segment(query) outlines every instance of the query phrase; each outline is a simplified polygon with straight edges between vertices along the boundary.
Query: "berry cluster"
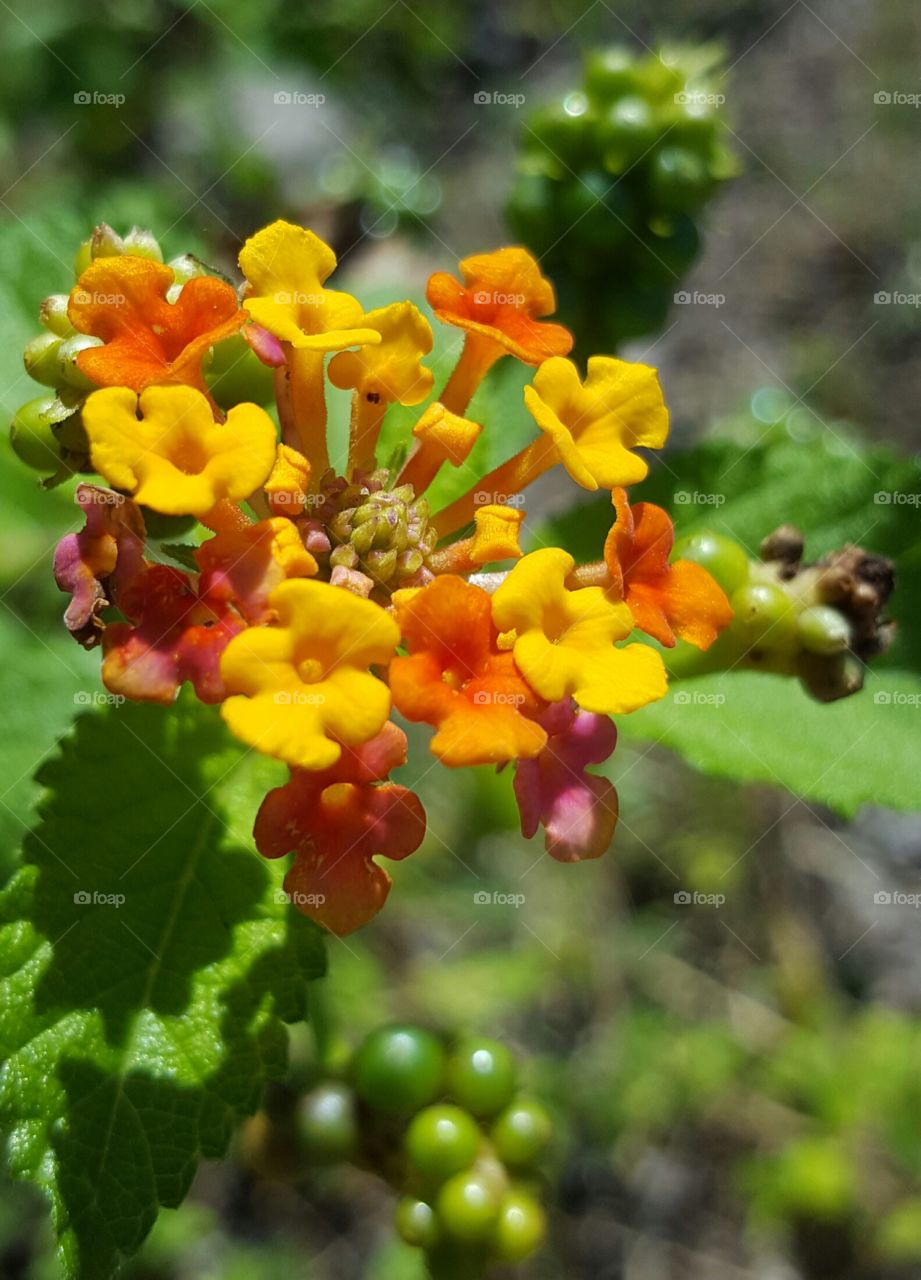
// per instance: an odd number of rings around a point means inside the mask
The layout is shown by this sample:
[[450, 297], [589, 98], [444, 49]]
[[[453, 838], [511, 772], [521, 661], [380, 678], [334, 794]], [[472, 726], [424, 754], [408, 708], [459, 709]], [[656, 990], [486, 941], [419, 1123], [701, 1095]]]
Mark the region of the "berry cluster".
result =
[[719, 582], [732, 603], [733, 621], [700, 664], [696, 653], [682, 672], [737, 666], [798, 677], [808, 692], [819, 701], [832, 701], [857, 691], [863, 685], [865, 664], [889, 647], [894, 627], [882, 614], [895, 583], [892, 560], [849, 545], [812, 563], [803, 563], [804, 539], [795, 527], [785, 524], [762, 541], [758, 560], [750, 560], [741, 547], [724, 536], [707, 531], [683, 538], [676, 549], [682, 557], [701, 565]]
[[[698, 214], [721, 181], [733, 173], [733, 163], [723, 141], [718, 111], [723, 96], [714, 91], [713, 50], [669, 51], [637, 58], [626, 49], [614, 47], [588, 55], [583, 86], [538, 112], [527, 122], [519, 173], [507, 210], [510, 225], [560, 279], [560, 312], [580, 333], [609, 346], [661, 326], [680, 277], [693, 261], [699, 249]], [[610, 299], [598, 307], [597, 280], [608, 277], [617, 284]]]
[[[276, 1149], [285, 1131], [294, 1133], [296, 1149], [288, 1158], [288, 1173], [349, 1162], [382, 1177], [398, 1195], [394, 1221], [402, 1239], [425, 1252], [429, 1269], [436, 1280], [478, 1280], [491, 1260], [519, 1263], [540, 1247], [546, 1224], [540, 1201], [540, 1164], [551, 1140], [552, 1122], [543, 1105], [518, 1089], [518, 1063], [504, 1044], [480, 1036], [452, 1040], [415, 1025], [395, 1025], [372, 1031], [342, 1068], [338, 1079], [324, 1079], [275, 1116]], [[254, 1159], [253, 1137], [243, 1148], [251, 1164], [266, 1169], [267, 1161]], [[261, 1148], [271, 1147], [273, 1139], [262, 1133]]]

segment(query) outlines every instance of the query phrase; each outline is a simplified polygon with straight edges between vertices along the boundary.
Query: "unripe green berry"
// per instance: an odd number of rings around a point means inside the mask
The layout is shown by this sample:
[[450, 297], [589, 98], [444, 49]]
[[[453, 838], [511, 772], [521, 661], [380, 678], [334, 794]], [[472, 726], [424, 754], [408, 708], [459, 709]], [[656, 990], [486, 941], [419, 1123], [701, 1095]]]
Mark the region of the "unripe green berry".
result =
[[594, 101], [606, 105], [616, 98], [636, 92], [639, 82], [635, 60], [630, 50], [622, 46], [614, 46], [594, 51], [588, 55], [585, 65], [585, 83], [587, 92]]
[[700, 565], [710, 573], [729, 597], [750, 579], [750, 562], [743, 548], [727, 537], [707, 530], [684, 537], [676, 543], [671, 560], [684, 559]]
[[449, 1093], [462, 1106], [479, 1116], [489, 1117], [494, 1115], [508, 1104], [515, 1090], [517, 1071], [513, 1056], [505, 1046], [494, 1040], [471, 1038], [460, 1043], [452, 1053], [447, 1067], [447, 1084]]
[[459, 1241], [470, 1244], [482, 1242], [489, 1238], [498, 1219], [500, 1208], [500, 1199], [490, 1181], [475, 1171], [466, 1171], [457, 1174], [446, 1182], [439, 1191], [436, 1202], [436, 1207], [439, 1223], [446, 1234]]
[[52, 333], [60, 337], [68, 337], [73, 335], [75, 331], [68, 318], [69, 294], [51, 294], [42, 301], [39, 312], [39, 320], [43, 327]]
[[79, 278], [89, 266], [93, 260], [92, 249], [92, 237], [82, 241], [75, 255], [74, 264], [75, 275]]
[[399, 1235], [409, 1245], [427, 1250], [432, 1249], [438, 1242], [440, 1234], [438, 1223], [434, 1209], [426, 1202], [410, 1197], [404, 1197], [397, 1205], [395, 1212], [395, 1224]]
[[306, 1155], [314, 1163], [334, 1163], [350, 1159], [358, 1146], [358, 1129], [354, 1094], [347, 1086], [334, 1082], [328, 1082], [318, 1086], [300, 1100], [297, 1110], [297, 1124], [298, 1134]]
[[78, 391], [88, 392], [96, 389], [97, 384], [82, 373], [77, 364], [77, 357], [82, 351], [104, 345], [102, 340], [96, 337], [78, 333], [72, 337], [62, 340], [57, 350], [58, 381]]
[[800, 614], [797, 621], [797, 634], [802, 647], [812, 653], [826, 655], [842, 652], [850, 646], [851, 630], [848, 620], [839, 610], [827, 605], [816, 605], [805, 608]]
[[542, 1244], [546, 1231], [546, 1219], [542, 1207], [533, 1197], [518, 1189], [513, 1189], [503, 1200], [491, 1240], [496, 1257], [505, 1262], [517, 1263], [530, 1256]]
[[779, 585], [763, 582], [748, 583], [733, 594], [731, 602], [734, 613], [733, 629], [742, 639], [746, 646], [770, 650], [782, 649], [795, 635], [796, 617], [787, 593]]
[[[602, 120], [600, 127], [601, 140], [605, 150], [607, 164], [610, 157], [621, 157], [624, 165], [640, 157], [655, 141], [658, 131], [652, 109], [646, 99], [636, 94], [623, 96], [615, 102]], [[615, 162], [611, 167], [616, 171], [621, 167]]]
[[409, 1026], [397, 1026], [378, 1030], [369, 1035], [356, 1052], [354, 1063], [354, 1082], [359, 1095], [371, 1106], [389, 1113], [409, 1113], [432, 1102], [441, 1091], [444, 1073], [444, 1049], [438, 1037], [425, 1029]]
[[150, 230], [134, 225], [123, 239], [121, 250], [122, 254], [146, 258], [162, 263], [163, 255], [158, 241]]
[[652, 158], [649, 170], [649, 193], [656, 212], [677, 213], [695, 209], [709, 194], [712, 184], [705, 161], [697, 154], [686, 147], [664, 146]]
[[40, 471], [54, 472], [61, 463], [61, 452], [52, 428], [51, 414], [56, 403], [55, 397], [39, 397], [20, 406], [13, 416], [10, 426], [10, 442], [15, 453], [26, 465]]
[[492, 1126], [490, 1134], [497, 1155], [511, 1168], [524, 1168], [534, 1165], [546, 1150], [552, 1135], [552, 1122], [546, 1110], [537, 1102], [523, 1097], [515, 1100], [497, 1117]]
[[406, 1134], [405, 1145], [410, 1161], [422, 1177], [433, 1182], [439, 1182], [472, 1166], [480, 1147], [482, 1135], [479, 1126], [469, 1113], [453, 1105], [441, 1104], [426, 1108], [414, 1117]]
[[58, 350], [62, 342], [61, 337], [49, 332], [43, 332], [31, 340], [26, 346], [23, 352], [23, 359], [26, 372], [35, 381], [47, 386], [56, 386], [60, 375], [60, 369], [58, 359]]

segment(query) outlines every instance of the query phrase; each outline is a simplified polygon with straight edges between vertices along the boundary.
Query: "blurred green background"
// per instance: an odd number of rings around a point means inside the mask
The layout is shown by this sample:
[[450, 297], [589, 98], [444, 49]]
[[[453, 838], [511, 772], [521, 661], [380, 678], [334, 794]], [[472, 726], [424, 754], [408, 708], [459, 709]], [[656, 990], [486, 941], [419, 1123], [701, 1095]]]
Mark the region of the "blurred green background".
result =
[[[19, 362], [43, 294], [71, 287], [73, 251], [96, 222], [151, 225], [170, 257], [189, 249], [228, 267], [245, 235], [280, 214], [309, 224], [336, 245], [346, 286], [365, 298], [419, 296], [428, 272], [511, 238], [503, 220], [533, 113], [580, 87], [583, 54], [616, 41], [641, 56], [665, 43], [723, 46], [720, 128], [738, 170], [701, 217], [702, 253], [660, 328], [623, 349], [659, 366], [679, 448], [721, 429], [755, 441], [764, 431], [764, 386], [782, 398], [788, 436], [809, 444], [819, 421], [919, 460], [917, 421], [921, 350], [918, 111], [896, 97], [916, 91], [919, 11], [907, 0], [876, 6], [845, 2], [645, 3], [341, 3], [323, 6], [235, 0], [126, 0], [79, 7], [63, 0], [0, 6], [5, 71], [0, 86], [0, 395], [6, 415], [36, 393]], [[422, 734], [415, 757], [430, 830], [423, 851], [396, 869], [392, 901], [372, 928], [331, 947], [324, 1006], [349, 1040], [392, 1016], [497, 1034], [530, 1057], [530, 1082], [555, 1108], [559, 1129], [550, 1186], [551, 1242], [522, 1272], [535, 1280], [910, 1280], [921, 1273], [921, 933], [913, 906], [879, 908], [875, 894], [920, 885], [921, 819], [868, 805], [849, 823], [776, 787], [707, 779], [661, 748], [622, 743], [611, 765], [624, 812], [614, 846], [602, 863], [561, 868], [519, 837], [507, 780], [485, 771], [428, 772]], [[125, 1271], [134, 1279], [419, 1280], [419, 1260], [392, 1240], [390, 1194], [356, 1171], [273, 1182], [239, 1156], [203, 1170], [188, 1205], [164, 1214], [142, 1256]], [[0, 862], [8, 873], [35, 795], [30, 774], [74, 718], [76, 693], [98, 688], [97, 660], [64, 639], [49, 560], [56, 539], [76, 524], [68, 486], [45, 495], [5, 445], [0, 452], [0, 633], [4, 732], [0, 741]], [[40, 1280], [53, 1276], [42, 1209], [22, 1187], [4, 1187], [0, 1211], [0, 1275]], [[599, 313], [625, 300], [619, 271], [596, 273], [591, 301]], [[565, 252], [591, 269], [600, 248], [574, 218]], [[559, 513], [574, 499], [570, 489], [542, 486], [530, 516]], [[722, 895], [721, 906], [682, 906], [676, 892]], [[641, 248], [625, 243], [624, 275], [642, 278]], [[521, 906], [475, 903], [476, 892], [524, 895]], [[906, 562], [919, 567], [917, 533]]]

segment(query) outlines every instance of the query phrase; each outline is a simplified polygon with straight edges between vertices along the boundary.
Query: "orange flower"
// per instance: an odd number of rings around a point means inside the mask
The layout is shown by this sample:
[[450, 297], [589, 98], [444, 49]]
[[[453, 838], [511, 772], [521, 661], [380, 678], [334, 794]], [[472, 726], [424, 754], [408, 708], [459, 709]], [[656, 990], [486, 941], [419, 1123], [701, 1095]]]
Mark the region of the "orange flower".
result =
[[104, 345], [79, 352], [77, 359], [78, 369], [99, 386], [126, 386], [137, 392], [153, 383], [185, 383], [207, 393], [200, 363], [211, 346], [236, 332], [247, 318], [231, 286], [213, 277], [201, 276], [187, 281], [174, 304], [165, 298], [174, 281], [173, 269], [149, 259], [123, 256], [98, 258], [84, 271], [70, 296], [68, 316], [75, 329], [102, 339]]
[[497, 359], [509, 352], [527, 364], [538, 365], [551, 356], [567, 355], [573, 344], [573, 337], [563, 326], [539, 320], [555, 311], [556, 301], [551, 283], [542, 276], [536, 261], [525, 248], [507, 247], [461, 260], [462, 283], [446, 272], [433, 273], [427, 285], [427, 298], [439, 320], [467, 331], [463, 354], [439, 400], [454, 413], [462, 414], [485, 373]]
[[704, 568], [689, 561], [668, 562], [675, 535], [672, 522], [664, 509], [650, 503], [638, 503], [631, 509], [624, 489], [616, 488], [611, 492], [617, 518], [607, 537], [604, 548], [604, 559], [614, 584], [607, 593], [626, 602], [638, 627], [667, 647], [674, 646], [677, 636], [701, 649], [707, 649], [732, 619], [733, 611], [722, 589]]
[[511, 653], [498, 651], [498, 634], [491, 617], [491, 599], [486, 592], [453, 575], [443, 575], [422, 589], [394, 593], [393, 601], [409, 656], [396, 658], [390, 663], [389, 681], [394, 704], [410, 721], [422, 721], [438, 726], [430, 747], [445, 765], [456, 766], [503, 762], [536, 756], [546, 743], [546, 731], [522, 712], [538, 712], [543, 705], [518, 672]]

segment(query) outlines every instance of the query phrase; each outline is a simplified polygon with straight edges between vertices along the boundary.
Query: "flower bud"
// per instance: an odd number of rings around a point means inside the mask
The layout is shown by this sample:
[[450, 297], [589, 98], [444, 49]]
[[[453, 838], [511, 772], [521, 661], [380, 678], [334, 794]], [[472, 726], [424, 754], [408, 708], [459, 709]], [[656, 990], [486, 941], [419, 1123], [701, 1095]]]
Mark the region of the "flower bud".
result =
[[26, 346], [23, 353], [23, 359], [26, 372], [32, 379], [46, 386], [55, 386], [60, 379], [60, 368], [58, 360], [58, 352], [63, 340], [53, 333], [44, 332], [32, 339]]

